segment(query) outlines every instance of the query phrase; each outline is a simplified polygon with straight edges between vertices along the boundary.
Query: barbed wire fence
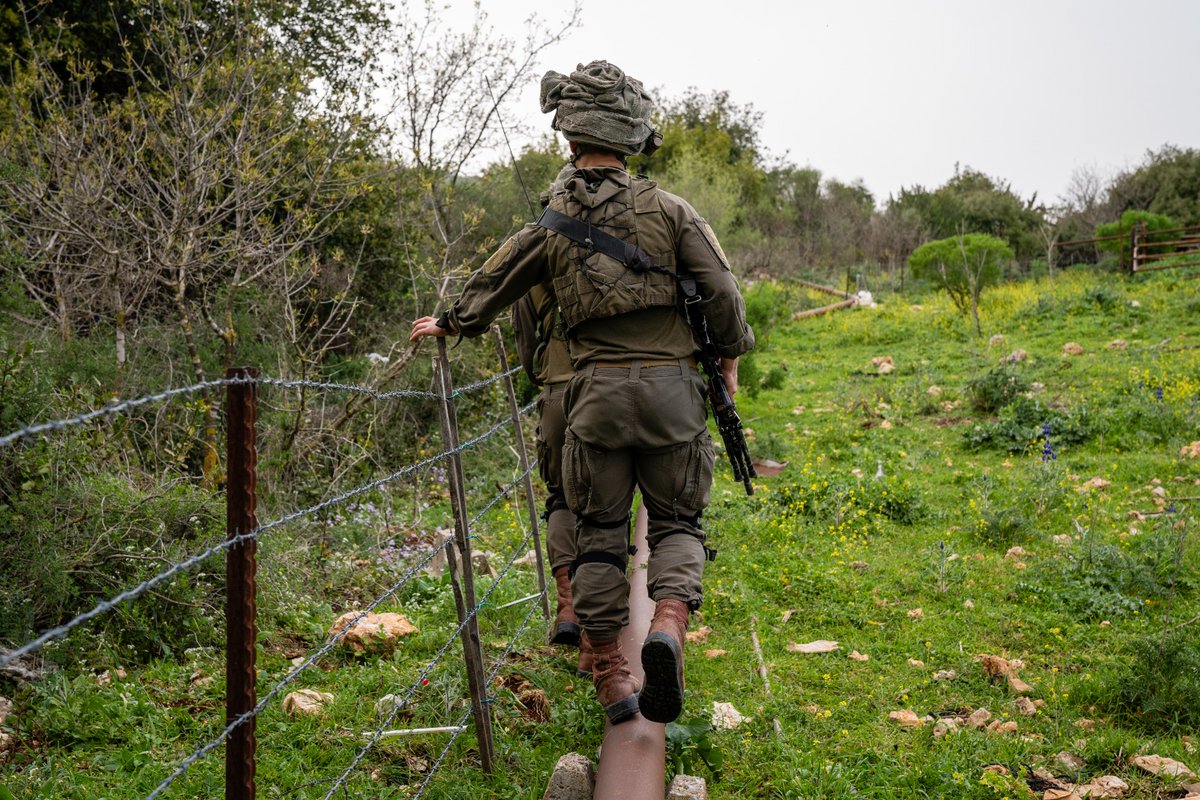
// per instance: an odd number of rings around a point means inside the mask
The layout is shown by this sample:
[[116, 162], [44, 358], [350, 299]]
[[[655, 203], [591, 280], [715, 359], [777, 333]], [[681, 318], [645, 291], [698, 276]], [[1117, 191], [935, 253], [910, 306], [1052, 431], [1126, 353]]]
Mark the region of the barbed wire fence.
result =
[[[143, 800], [156, 799], [213, 750], [226, 745], [225, 785], [227, 798], [252, 798], [255, 793], [256, 749], [255, 720], [290, 685], [340, 645], [360, 622], [403, 590], [440, 556], [445, 558], [456, 603], [458, 625], [403, 693], [392, 693], [390, 711], [331, 785], [326, 798], [344, 788], [355, 770], [383, 737], [400, 733], [387, 730], [459, 640], [467, 669], [469, 692], [458, 724], [437, 730], [452, 734], [415, 796], [421, 797], [473, 715], [481, 767], [490, 774], [494, 758], [489, 687], [539, 610], [549, 619], [549, 604], [536, 504], [522, 421], [535, 404], [518, 407], [512, 377], [521, 367], [510, 367], [498, 327], [494, 331], [500, 370], [489, 378], [454, 387], [445, 341], [438, 338], [438, 355], [433, 361], [435, 391], [412, 390], [381, 391], [354, 384], [261, 377], [247, 369], [231, 370], [228, 376], [119, 401], [54, 420], [31, 424], [0, 437], [0, 451], [37, 438], [178, 397], [219, 389], [225, 389], [227, 434], [226, 538], [30, 639], [12, 650], [0, 650], [0, 669], [12, 665], [91, 620], [135, 600], [223, 552], [226, 558], [226, 724], [217, 735], [182, 758]], [[259, 698], [257, 694], [256, 544], [266, 533], [337, 507], [443, 462], [449, 465], [446, 470], [454, 533], [409, 556], [403, 573], [365, 606], [333, 631]], [[257, 406], [260, 387], [284, 391], [297, 389], [355, 393], [377, 400], [428, 400], [438, 402], [444, 448], [438, 453], [263, 524], [257, 523]], [[494, 593], [532, 545], [537, 571], [537, 591], [500, 607], [527, 604], [527, 612], [502, 653], [485, 673], [478, 621]], [[505, 498], [515, 498], [519, 489], [526, 502], [511, 504], [523, 536], [480, 599], [476, 600], [471, 531]], [[517, 476], [468, 517], [462, 454], [511, 427], [518, 464]], [[509, 402], [508, 415], [477, 436], [459, 442], [455, 400], [501, 382]]]

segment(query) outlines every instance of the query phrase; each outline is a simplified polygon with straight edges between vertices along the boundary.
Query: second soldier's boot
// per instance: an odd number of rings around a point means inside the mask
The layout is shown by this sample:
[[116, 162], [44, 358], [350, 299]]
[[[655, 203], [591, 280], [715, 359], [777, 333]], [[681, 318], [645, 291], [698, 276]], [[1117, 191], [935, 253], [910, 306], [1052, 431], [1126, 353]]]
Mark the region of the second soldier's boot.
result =
[[638, 696], [639, 707], [643, 716], [654, 722], [666, 723], [674, 721], [682, 712], [684, 692], [684, 670], [683, 655], [689, 611], [687, 604], [675, 599], [657, 600], [651, 627], [642, 647], [641, 658], [645, 674], [645, 684]]
[[593, 639], [583, 632], [584, 648], [592, 653], [592, 677], [598, 700], [603, 707], [610, 723], [617, 724], [632, 718], [638, 711], [638, 684], [628, 667], [628, 663], [621, 649], [619, 637], [615, 636], [611, 639], [599, 641]]
[[553, 571], [556, 586], [557, 602], [557, 611], [553, 629], [550, 635], [549, 643], [571, 646], [579, 646], [581, 629], [578, 618], [573, 608], [572, 591], [569, 574], [569, 567], [563, 566]]

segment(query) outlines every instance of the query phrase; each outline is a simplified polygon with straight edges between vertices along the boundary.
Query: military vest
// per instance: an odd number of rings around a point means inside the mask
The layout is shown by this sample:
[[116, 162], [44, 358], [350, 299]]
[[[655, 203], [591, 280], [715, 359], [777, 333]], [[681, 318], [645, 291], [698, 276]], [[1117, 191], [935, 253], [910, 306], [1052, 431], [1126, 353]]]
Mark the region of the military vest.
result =
[[[552, 198], [550, 208], [590, 224], [611, 235], [640, 247], [655, 265], [671, 274], [654, 271], [635, 271], [611, 255], [572, 241], [568, 247], [569, 265], [555, 270], [553, 287], [562, 320], [568, 332], [582, 322], [658, 307], [677, 307], [676, 252], [673, 234], [661, 207], [656, 183], [640, 177], [618, 181], [610, 176], [594, 184], [587, 184], [582, 171], [568, 182], [567, 191]], [[583, 196], [589, 203], [580, 202]]]

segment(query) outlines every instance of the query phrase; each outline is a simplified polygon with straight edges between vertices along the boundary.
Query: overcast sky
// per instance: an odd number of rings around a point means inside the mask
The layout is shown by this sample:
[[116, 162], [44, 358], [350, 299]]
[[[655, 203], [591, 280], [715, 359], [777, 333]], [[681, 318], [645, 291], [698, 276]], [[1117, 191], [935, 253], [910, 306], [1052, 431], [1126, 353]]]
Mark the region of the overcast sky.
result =
[[[761, 139], [770, 152], [843, 181], [861, 179], [881, 203], [902, 186], [938, 187], [952, 175], [956, 162], [1007, 180], [1020, 195], [1050, 202], [1061, 196], [1074, 169], [1087, 166], [1107, 174], [1139, 162], [1146, 150], [1169, 142], [1184, 147], [1200, 147], [1200, 0], [1147, 0], [1134, 4], [1112, 0], [1009, 0], [985, 3], [968, 0], [837, 0], [791, 2], [759, 0], [584, 0], [583, 21], [564, 41], [544, 52], [537, 75], [549, 69], [570, 73], [577, 63], [606, 58], [664, 97], [678, 97], [691, 86], [705, 93], [727, 89], [733, 101], [763, 112]], [[481, 0], [497, 31], [516, 35], [530, 13], [552, 22], [562, 5], [533, 0]], [[547, 131], [550, 117], [539, 112], [533, 88], [514, 110], [534, 130]]]

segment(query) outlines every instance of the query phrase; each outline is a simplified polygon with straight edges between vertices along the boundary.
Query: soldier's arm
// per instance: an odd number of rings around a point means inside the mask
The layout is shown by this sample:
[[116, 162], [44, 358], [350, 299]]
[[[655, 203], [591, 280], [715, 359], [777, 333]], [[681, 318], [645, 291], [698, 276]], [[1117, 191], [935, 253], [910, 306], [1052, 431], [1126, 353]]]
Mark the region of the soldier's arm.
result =
[[[674, 198], [677, 202], [667, 209], [676, 232], [677, 250], [680, 264], [696, 278], [702, 300], [701, 307], [717, 350], [723, 359], [734, 359], [754, 347], [754, 335], [745, 318], [745, 305], [736, 279], [716, 237], [711, 228], [687, 202]], [[731, 369], [736, 377], [736, 363]]]
[[544, 256], [545, 230], [533, 225], [528, 225], [503, 244], [467, 282], [460, 297], [441, 318], [424, 317], [414, 321], [410, 339], [414, 341], [426, 335], [442, 336], [453, 333], [473, 338], [486, 332], [495, 318], [527, 292], [545, 279], [546, 260]]

